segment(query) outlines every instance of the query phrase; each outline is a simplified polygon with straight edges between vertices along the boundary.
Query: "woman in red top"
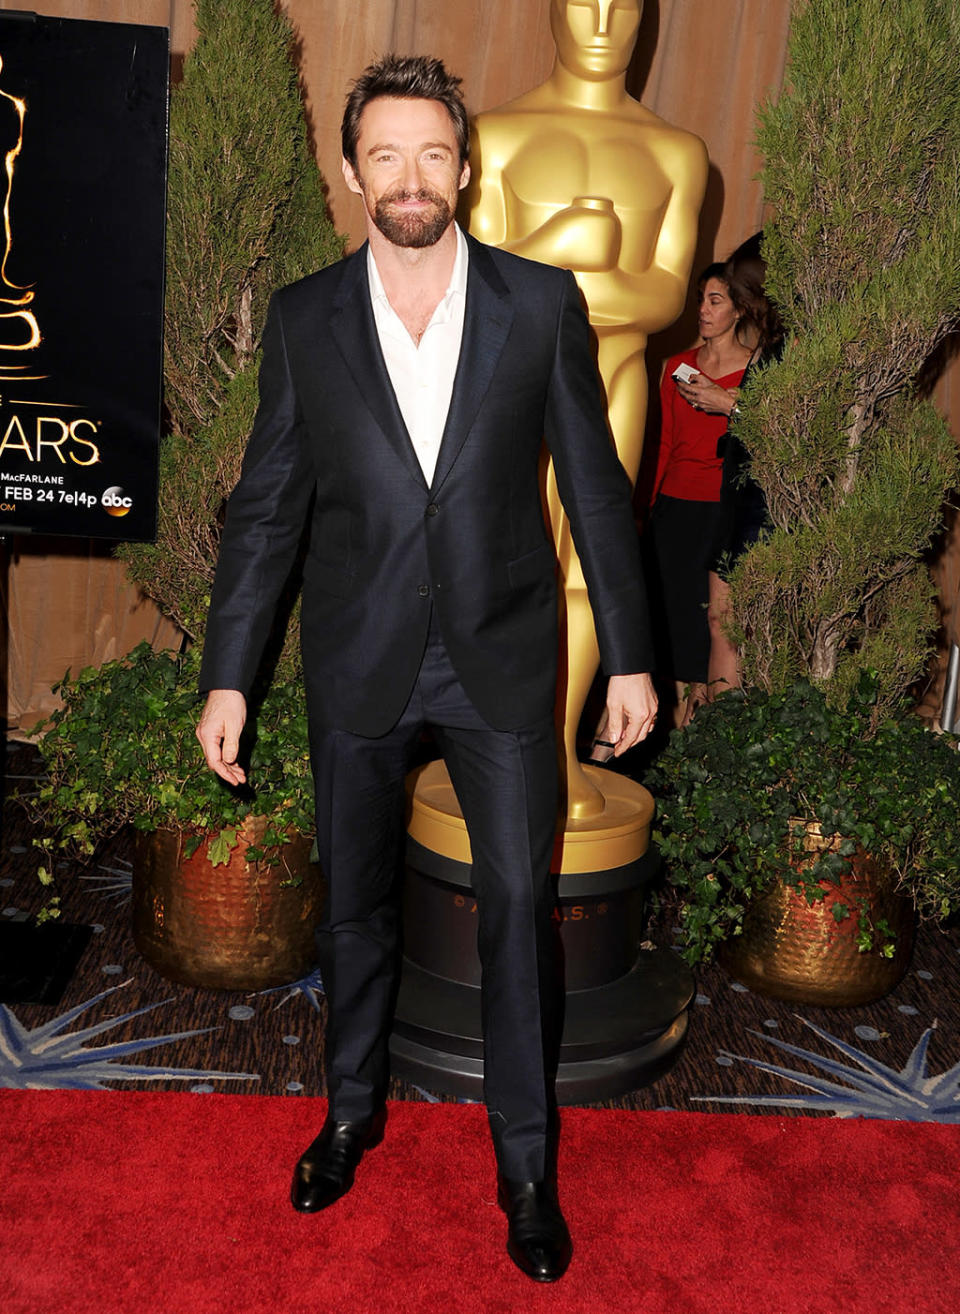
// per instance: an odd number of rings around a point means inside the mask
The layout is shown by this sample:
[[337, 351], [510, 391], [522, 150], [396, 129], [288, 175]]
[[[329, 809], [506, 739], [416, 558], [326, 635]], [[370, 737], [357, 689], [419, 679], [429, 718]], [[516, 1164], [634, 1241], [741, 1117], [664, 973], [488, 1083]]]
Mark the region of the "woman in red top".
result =
[[661, 384], [662, 427], [647, 539], [651, 594], [658, 600], [665, 641], [663, 647], [676, 687], [675, 724], [686, 724], [698, 704], [705, 701], [710, 639], [707, 616], [708, 575], [720, 497], [722, 461], [717, 444], [727, 430], [727, 414], [706, 412], [690, 399], [696, 392], [673, 376], [685, 365], [729, 393], [731, 408], [754, 344], [741, 335], [741, 315], [734, 306], [723, 274], [724, 264], [709, 265], [698, 278], [700, 345], [668, 360]]

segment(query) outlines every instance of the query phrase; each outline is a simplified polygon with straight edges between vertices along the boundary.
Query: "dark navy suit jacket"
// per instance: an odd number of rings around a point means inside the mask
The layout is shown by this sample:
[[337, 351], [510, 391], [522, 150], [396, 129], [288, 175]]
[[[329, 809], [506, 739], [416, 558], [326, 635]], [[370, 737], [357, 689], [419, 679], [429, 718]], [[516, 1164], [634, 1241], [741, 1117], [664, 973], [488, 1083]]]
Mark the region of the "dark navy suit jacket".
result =
[[423, 652], [431, 606], [462, 685], [484, 719], [497, 729], [516, 729], [550, 713], [554, 701], [558, 648], [556, 552], [542, 510], [538, 464], [545, 437], [588, 586], [606, 674], [650, 671], [652, 662], [629, 482], [612, 446], [586, 318], [571, 273], [522, 259], [468, 238], [469, 265], [463, 339], [450, 407], [432, 485], [427, 485], [405, 427], [380, 350], [368, 291], [367, 248], [276, 293], [269, 308], [260, 378], [260, 404], [237, 488], [230, 499], [209, 616], [201, 687], [249, 690], [309, 513], [311, 520], [300, 623], [309, 714], [323, 725], [374, 737], [390, 728], [409, 698]]

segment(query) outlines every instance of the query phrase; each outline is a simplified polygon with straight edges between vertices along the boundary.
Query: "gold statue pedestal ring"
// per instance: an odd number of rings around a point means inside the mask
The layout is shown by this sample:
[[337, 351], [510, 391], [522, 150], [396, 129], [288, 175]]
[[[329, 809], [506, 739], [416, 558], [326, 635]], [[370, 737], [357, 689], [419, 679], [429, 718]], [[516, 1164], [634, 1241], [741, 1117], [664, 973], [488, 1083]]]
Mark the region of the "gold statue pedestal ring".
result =
[[[671, 950], [642, 948], [646, 888], [660, 864], [649, 834], [655, 804], [647, 790], [624, 776], [587, 763], [583, 768], [607, 801], [603, 814], [567, 823], [557, 836], [554, 859], [566, 988], [565, 1017], [556, 1087], [558, 1103], [567, 1105], [612, 1098], [652, 1082], [672, 1065], [684, 1040], [694, 984], [687, 965]], [[480, 965], [476, 947], [477, 915], [471, 887], [471, 852], [466, 828], [444, 764], [436, 760], [412, 772], [407, 784], [411, 801], [404, 900], [404, 964], [391, 1044], [392, 1072], [413, 1084], [448, 1095], [481, 1100], [483, 1071], [480, 1001]]]

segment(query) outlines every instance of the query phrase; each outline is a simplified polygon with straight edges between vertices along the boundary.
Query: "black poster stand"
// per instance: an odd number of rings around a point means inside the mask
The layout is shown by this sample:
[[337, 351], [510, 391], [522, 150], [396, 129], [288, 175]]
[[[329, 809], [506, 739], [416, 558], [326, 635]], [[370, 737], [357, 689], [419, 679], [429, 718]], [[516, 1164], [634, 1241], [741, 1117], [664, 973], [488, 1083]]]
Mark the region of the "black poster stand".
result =
[[162, 343], [169, 68], [169, 34], [167, 28], [0, 12], [0, 267], [0, 533], [33, 533], [146, 542], [155, 537], [158, 453], [162, 389]]
[[[162, 390], [162, 336], [170, 33], [162, 27], [46, 17], [20, 10], [0, 12], [0, 457], [0, 695], [8, 707], [11, 546], [18, 536], [37, 533], [119, 541], [151, 541], [156, 533], [158, 455]], [[55, 921], [40, 925], [13, 920], [0, 923], [0, 1002], [57, 1003], [92, 930]], [[6, 751], [0, 755], [0, 797], [6, 798]]]

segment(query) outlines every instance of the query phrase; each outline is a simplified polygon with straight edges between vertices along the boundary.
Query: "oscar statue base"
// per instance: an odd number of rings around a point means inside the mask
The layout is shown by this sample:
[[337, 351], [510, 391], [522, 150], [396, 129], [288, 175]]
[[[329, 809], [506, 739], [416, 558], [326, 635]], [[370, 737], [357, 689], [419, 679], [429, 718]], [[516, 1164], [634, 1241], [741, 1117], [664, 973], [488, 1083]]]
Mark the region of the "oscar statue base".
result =
[[[694, 979], [683, 961], [670, 950], [641, 948], [645, 891], [660, 863], [650, 839], [653, 802], [648, 792], [634, 782], [598, 767], [586, 766], [590, 780], [605, 794], [604, 814], [568, 826], [558, 837], [554, 862], [567, 994], [556, 1092], [561, 1105], [609, 1099], [652, 1082], [672, 1065], [685, 1036]], [[468, 837], [444, 764], [435, 761], [412, 773], [404, 915], [404, 963], [391, 1046], [393, 1073], [410, 1083], [444, 1094], [479, 1100], [482, 1096], [483, 1065], [480, 1014], [480, 967], [476, 947], [477, 915], [470, 884], [471, 862]]]

